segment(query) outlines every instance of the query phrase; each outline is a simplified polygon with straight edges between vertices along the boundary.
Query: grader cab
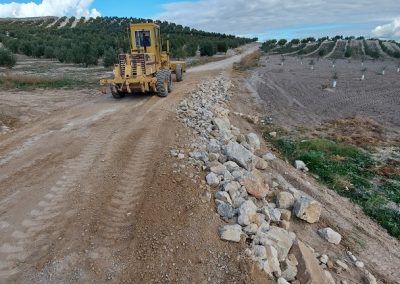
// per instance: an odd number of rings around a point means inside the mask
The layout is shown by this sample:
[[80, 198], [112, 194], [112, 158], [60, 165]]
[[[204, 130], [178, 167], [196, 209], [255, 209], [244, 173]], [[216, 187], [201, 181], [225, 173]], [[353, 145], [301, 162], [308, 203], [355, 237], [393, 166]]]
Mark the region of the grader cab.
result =
[[156, 93], [162, 97], [166, 97], [172, 90], [172, 74], [175, 74], [176, 81], [182, 81], [184, 72], [186, 72], [186, 63], [182, 61], [170, 61], [169, 50], [169, 42], [167, 42], [167, 50], [163, 52], [159, 25], [152, 23], [143, 23], [139, 24], [130, 24], [130, 31], [131, 52], [128, 54], [120, 54], [118, 57], [118, 64], [114, 65], [114, 78], [101, 80], [99, 85], [103, 86], [103, 92], [109, 87], [113, 96], [118, 99], [123, 97], [127, 94], [138, 92], [143, 93], [151, 92]]

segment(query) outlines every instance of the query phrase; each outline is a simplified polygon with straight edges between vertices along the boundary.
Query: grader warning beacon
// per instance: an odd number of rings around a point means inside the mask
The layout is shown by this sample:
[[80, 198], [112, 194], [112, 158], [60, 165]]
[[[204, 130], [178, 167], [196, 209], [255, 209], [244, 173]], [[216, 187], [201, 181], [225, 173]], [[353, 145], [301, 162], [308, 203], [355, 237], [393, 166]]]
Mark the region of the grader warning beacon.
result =
[[186, 72], [186, 63], [182, 61], [170, 61], [169, 43], [167, 40], [167, 50], [163, 52], [159, 25], [152, 23], [142, 23], [138, 24], [131, 24], [129, 31], [131, 47], [131, 54], [120, 54], [118, 57], [118, 64], [114, 65], [114, 79], [104, 79], [100, 81], [100, 85], [103, 86], [103, 92], [109, 87], [114, 98], [119, 99], [123, 97], [127, 94], [138, 92], [144, 93], [149, 92], [155, 93], [162, 97], [166, 97], [172, 90], [172, 74], [176, 75], [176, 81], [182, 81], [184, 72]]

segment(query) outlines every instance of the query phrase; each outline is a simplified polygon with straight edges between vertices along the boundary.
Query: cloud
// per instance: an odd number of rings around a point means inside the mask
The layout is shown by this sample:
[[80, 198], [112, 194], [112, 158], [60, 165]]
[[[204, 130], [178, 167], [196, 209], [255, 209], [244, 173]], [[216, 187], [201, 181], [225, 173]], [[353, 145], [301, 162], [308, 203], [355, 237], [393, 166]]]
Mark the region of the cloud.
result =
[[372, 28], [384, 21], [389, 21], [398, 16], [399, 8], [398, 0], [380, 0], [378, 5], [376, 0], [334, 0], [233, 0], [197, 0], [191, 1], [175, 2], [164, 4], [162, 12], [153, 17], [205, 30], [243, 35], [253, 35], [268, 34], [268, 31], [274, 31], [278, 29], [297, 29], [303, 27], [305, 36], [313, 33], [311, 27], [339, 24], [353, 25], [354, 29], [330, 29], [329, 34], [353, 32], [358, 35], [362, 33], [369, 35]]
[[28, 17], [55, 16], [65, 16], [88, 17], [97, 17], [101, 14], [95, 9], [90, 9], [93, 0], [43, 0], [38, 4], [34, 2], [19, 3], [13, 2], [5, 4], [0, 4], [0, 18], [13, 17], [17, 18]]
[[385, 38], [400, 38], [400, 17], [397, 17], [390, 23], [383, 25], [377, 26], [372, 32], [372, 34], [378, 37]]

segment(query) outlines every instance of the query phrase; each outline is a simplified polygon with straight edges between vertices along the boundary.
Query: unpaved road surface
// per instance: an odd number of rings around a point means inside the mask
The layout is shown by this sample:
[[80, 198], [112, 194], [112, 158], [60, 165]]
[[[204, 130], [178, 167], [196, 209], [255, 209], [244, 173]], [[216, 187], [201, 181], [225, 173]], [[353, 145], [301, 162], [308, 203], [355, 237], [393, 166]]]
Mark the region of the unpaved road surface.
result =
[[[43, 96], [42, 100], [31, 98], [33, 108], [44, 105], [37, 118], [31, 119], [13, 132], [0, 136], [0, 283], [24, 282], [101, 283], [105, 281], [139, 283], [176, 281], [190, 283], [210, 279], [220, 282], [235, 282], [244, 277], [237, 259], [238, 249], [217, 241], [216, 229], [220, 219], [213, 216], [208, 205], [201, 207], [200, 193], [183, 177], [179, 180], [171, 178], [169, 147], [179, 142], [185, 134], [176, 135], [175, 107], [178, 101], [203, 79], [229, 67], [247, 53], [197, 69], [208, 73], [190, 72], [183, 83], [174, 84], [174, 92], [166, 99], [149, 96], [131, 96], [117, 102], [109, 96], [85, 95], [83, 100], [74, 95], [74, 103], [61, 102], [59, 107], [45, 101], [63, 96], [62, 92]], [[5, 100], [11, 95], [3, 92], [0, 97]], [[15, 99], [8, 99], [9, 104], [16, 103]]]

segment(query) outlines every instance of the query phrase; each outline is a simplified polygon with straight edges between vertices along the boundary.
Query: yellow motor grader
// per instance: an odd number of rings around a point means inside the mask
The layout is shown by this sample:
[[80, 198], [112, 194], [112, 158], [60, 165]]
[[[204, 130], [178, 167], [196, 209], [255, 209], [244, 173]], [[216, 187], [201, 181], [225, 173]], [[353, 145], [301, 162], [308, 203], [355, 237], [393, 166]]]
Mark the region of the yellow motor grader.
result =
[[123, 97], [127, 94], [138, 92], [144, 93], [149, 92], [157, 93], [160, 97], [166, 97], [172, 90], [172, 74], [176, 75], [176, 81], [182, 81], [184, 72], [186, 72], [186, 63], [182, 61], [171, 61], [169, 54], [169, 42], [167, 42], [167, 51], [162, 50], [160, 27], [153, 23], [130, 24], [130, 30], [131, 54], [119, 54], [118, 59], [119, 63], [114, 65], [114, 79], [104, 79], [100, 81], [100, 85], [103, 86], [103, 93], [109, 87], [114, 98], [119, 99]]

